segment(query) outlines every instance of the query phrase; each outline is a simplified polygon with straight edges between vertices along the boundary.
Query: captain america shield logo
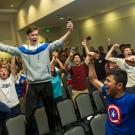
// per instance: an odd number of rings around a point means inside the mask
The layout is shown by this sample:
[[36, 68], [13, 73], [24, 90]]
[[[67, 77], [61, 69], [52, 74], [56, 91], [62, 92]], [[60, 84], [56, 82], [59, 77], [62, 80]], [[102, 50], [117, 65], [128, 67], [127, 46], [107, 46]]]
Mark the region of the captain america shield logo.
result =
[[114, 124], [120, 124], [122, 120], [122, 115], [119, 107], [113, 104], [110, 104], [108, 107], [108, 117], [110, 121]]

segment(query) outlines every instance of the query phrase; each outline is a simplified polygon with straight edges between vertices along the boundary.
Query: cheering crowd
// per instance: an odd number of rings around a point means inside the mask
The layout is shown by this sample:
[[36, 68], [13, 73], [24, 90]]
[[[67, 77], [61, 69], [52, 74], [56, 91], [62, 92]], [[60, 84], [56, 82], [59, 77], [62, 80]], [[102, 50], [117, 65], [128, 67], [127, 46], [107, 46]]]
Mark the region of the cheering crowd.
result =
[[[134, 51], [130, 44], [123, 44], [121, 45], [117, 44], [111, 45], [110, 39], [107, 40], [108, 48], [109, 48], [107, 53], [104, 52], [104, 48], [101, 46], [96, 50], [93, 48], [89, 49], [87, 45], [88, 38], [84, 38], [81, 44], [82, 48], [84, 49], [83, 54], [80, 54], [76, 47], [62, 49], [62, 45], [73, 31], [73, 24], [70, 20], [67, 23], [67, 32], [59, 39], [50, 43], [45, 42], [41, 43], [38, 41], [39, 35], [39, 28], [35, 26], [29, 27], [26, 31], [26, 35], [29, 41], [29, 44], [16, 47], [11, 46], [0, 43], [0, 50], [9, 53], [13, 55], [12, 59], [5, 60], [1, 58], [0, 67], [0, 129], [3, 134], [5, 134], [4, 125], [5, 120], [9, 118], [14, 117], [22, 113], [22, 109], [20, 105], [22, 106], [22, 100], [24, 101], [23, 103], [26, 122], [26, 135], [31, 135], [38, 134], [34, 118], [34, 114], [35, 110], [41, 106], [45, 108], [47, 115], [50, 133], [50, 135], [54, 135], [56, 131], [55, 130], [55, 116], [56, 102], [63, 100], [63, 88], [66, 89], [68, 85], [72, 85], [72, 90], [70, 94], [67, 90], [67, 97], [72, 99], [74, 103], [75, 97], [82, 93], [87, 93], [91, 94], [93, 90], [98, 90], [102, 93], [105, 98], [105, 101], [107, 105], [107, 114], [108, 116], [106, 124], [106, 135], [114, 135], [116, 134], [121, 135], [126, 134], [134, 135], [135, 133], [134, 127], [135, 115], [135, 60]], [[115, 120], [114, 108], [118, 108], [120, 115], [118, 119], [119, 120]], [[120, 49], [121, 53], [118, 53], [116, 48]], [[89, 85], [91, 86], [89, 90]]]

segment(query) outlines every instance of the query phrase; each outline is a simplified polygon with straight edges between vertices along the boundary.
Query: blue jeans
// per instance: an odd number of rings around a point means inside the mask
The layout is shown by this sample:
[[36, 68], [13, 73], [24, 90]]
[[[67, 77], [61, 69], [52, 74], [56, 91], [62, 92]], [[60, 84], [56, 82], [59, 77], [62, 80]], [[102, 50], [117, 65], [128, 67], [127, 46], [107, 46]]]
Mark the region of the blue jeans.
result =
[[1, 133], [4, 125], [4, 121], [8, 118], [9, 118], [10, 114], [10, 108], [6, 105], [4, 103], [0, 102], [0, 133]]
[[17, 105], [11, 108], [10, 109], [10, 117], [14, 117], [20, 114], [21, 114], [20, 105], [18, 103]]

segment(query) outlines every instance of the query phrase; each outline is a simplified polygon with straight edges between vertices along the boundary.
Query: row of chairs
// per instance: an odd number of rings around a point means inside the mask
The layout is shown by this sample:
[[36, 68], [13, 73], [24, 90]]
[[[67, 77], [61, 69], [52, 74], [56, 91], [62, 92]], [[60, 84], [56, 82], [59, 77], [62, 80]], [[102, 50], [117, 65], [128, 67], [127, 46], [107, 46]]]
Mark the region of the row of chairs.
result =
[[[105, 122], [107, 117], [106, 114], [101, 114], [96, 116], [91, 120], [90, 125], [90, 127], [92, 131], [92, 134], [89, 135], [105, 135]], [[87, 135], [83, 126], [81, 125], [74, 125], [76, 126], [72, 126], [67, 130], [65, 131], [63, 135]]]
[[[9, 135], [25, 135], [25, 120], [24, 115], [19, 115], [13, 118], [9, 118], [11, 119], [7, 120], [6, 125], [7, 130], [8, 134]], [[105, 130], [104, 130], [105, 128], [106, 114], [101, 114], [96, 116], [91, 120], [90, 124], [91, 130], [92, 128], [93, 135], [105, 135]], [[36, 118], [39, 132], [39, 135], [46, 135], [44, 134], [49, 133], [49, 130], [47, 122], [44, 118], [45, 116], [46, 118], [46, 115], [42, 116], [41, 115], [45, 113], [44, 109], [42, 108], [41, 108], [37, 110], [37, 115], [40, 115], [40, 119], [38, 116], [37, 120]], [[72, 126], [65, 130], [64, 131], [62, 135], [86, 135], [84, 127], [81, 125], [72, 125]], [[42, 118], [44, 119], [41, 119]]]
[[[105, 133], [105, 128], [106, 114], [99, 114], [99, 112], [95, 112], [95, 111], [92, 105], [91, 99], [89, 94], [79, 94], [75, 99], [75, 104], [79, 113], [79, 122], [76, 116], [76, 114], [72, 100], [68, 99], [62, 101], [57, 104], [57, 107], [61, 122], [62, 126], [65, 130], [64, 131], [68, 132], [66, 133], [72, 132], [69, 130], [70, 126], [72, 130], [74, 129], [73, 126], [78, 127], [78, 125], [84, 128], [84, 132], [85, 131], [87, 135], [92, 135], [90, 134], [97, 135], [104, 135]], [[100, 107], [100, 112], [104, 113], [105, 107], [105, 106], [101, 108], [103, 109], [102, 112]], [[99, 119], [100, 120], [98, 125], [96, 122], [99, 120], [97, 119]], [[95, 124], [96, 123], [96, 126], [92, 126]], [[101, 121], [101, 125], [99, 125], [100, 123]], [[98, 126], [98, 131], [97, 129]], [[95, 128], [96, 130], [93, 129]], [[81, 135], [80, 133], [79, 135]], [[69, 128], [66, 128], [67, 127]]]
[[[97, 135], [104, 135], [105, 133], [105, 128], [106, 114], [95, 114], [91, 101], [90, 96], [89, 94], [81, 94], [76, 97], [75, 102], [77, 108], [79, 113], [79, 121], [74, 107], [74, 105], [71, 99], [66, 99], [57, 103], [57, 107], [58, 115], [59, 115], [62, 129], [62, 135], [83, 135], [87, 134], [92, 135], [90, 134]], [[20, 115], [14, 118], [10, 118], [6, 123], [6, 127], [9, 135], [25, 135], [25, 122], [24, 115]], [[37, 109], [35, 113], [35, 118], [37, 125], [39, 133], [39, 135], [43, 135], [47, 133], [49, 133], [49, 129], [47, 119], [46, 113], [43, 107], [39, 109]], [[101, 112], [105, 109], [104, 104], [101, 104], [99, 110]], [[99, 93], [97, 94], [96, 92], [96, 95], [100, 95]], [[96, 100], [97, 102], [97, 99], [93, 99]], [[90, 131], [91, 129], [92, 133]]]

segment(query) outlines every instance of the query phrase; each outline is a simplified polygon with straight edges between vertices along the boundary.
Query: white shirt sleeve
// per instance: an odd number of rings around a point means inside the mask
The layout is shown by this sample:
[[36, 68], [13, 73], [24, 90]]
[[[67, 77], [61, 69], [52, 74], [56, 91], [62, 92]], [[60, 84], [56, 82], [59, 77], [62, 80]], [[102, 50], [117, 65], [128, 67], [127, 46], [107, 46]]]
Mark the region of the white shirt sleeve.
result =
[[13, 75], [11, 73], [10, 76], [9, 76], [14, 83], [16, 82], [16, 81]]
[[125, 68], [125, 59], [119, 58], [112, 58], [111, 57], [112, 61], [116, 62], [116, 63], [119, 67], [120, 68], [124, 70]]

